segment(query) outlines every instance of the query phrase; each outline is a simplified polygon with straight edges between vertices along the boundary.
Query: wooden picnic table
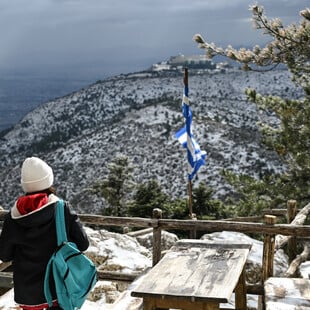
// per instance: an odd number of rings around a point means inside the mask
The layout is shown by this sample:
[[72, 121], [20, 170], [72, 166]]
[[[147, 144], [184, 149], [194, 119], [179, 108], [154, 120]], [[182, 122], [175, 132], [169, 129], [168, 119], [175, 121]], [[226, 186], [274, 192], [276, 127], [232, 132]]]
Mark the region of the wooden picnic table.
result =
[[143, 297], [143, 310], [153, 310], [157, 308], [164, 309], [205, 310], [215, 310], [220, 309], [220, 303], [228, 303], [235, 290], [235, 301], [236, 309], [241, 310], [246, 310], [246, 296], [245, 273], [244, 269], [247, 257], [251, 248], [251, 244], [215, 243], [209, 241], [201, 240], [184, 239], [177, 242], [166, 254], [148, 273], [140, 284], [132, 291], [131, 295], [137, 297]]

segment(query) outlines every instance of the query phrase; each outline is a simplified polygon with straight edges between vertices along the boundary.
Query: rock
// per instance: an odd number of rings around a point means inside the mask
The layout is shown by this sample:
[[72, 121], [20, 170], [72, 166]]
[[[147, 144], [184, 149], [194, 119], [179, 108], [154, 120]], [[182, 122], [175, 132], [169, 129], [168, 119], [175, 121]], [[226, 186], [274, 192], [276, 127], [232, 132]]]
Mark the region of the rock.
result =
[[129, 273], [138, 272], [142, 271], [151, 266], [152, 259], [152, 255], [151, 251], [139, 244], [139, 243], [135, 238], [122, 234], [115, 233], [104, 230], [93, 230], [87, 227], [85, 229], [90, 241], [90, 246], [86, 252], [87, 256], [91, 258], [98, 268], [99, 270], [110, 271], [117, 271]]
[[[141, 272], [152, 265], [152, 252], [140, 244], [136, 239], [125, 234], [114, 233], [106, 230], [94, 230], [88, 227], [84, 227], [89, 239], [90, 245], [85, 254], [96, 264], [98, 270], [107, 271], [115, 271], [127, 273], [134, 273]], [[102, 308], [106, 309], [110, 305], [113, 309], [112, 305], [127, 288], [129, 284], [116, 281], [98, 281], [89, 296], [87, 303], [82, 309], [87, 309], [94, 304], [100, 309]]]
[[[178, 239], [177, 235], [170, 233], [166, 231], [162, 231], [161, 234], [161, 250], [163, 251], [168, 250], [175, 244]], [[152, 251], [153, 243], [153, 233], [151, 232], [146, 234], [137, 236], [136, 238], [139, 243], [143, 246], [147, 248], [151, 251]]]
[[98, 281], [93, 289], [90, 293], [87, 299], [92, 302], [99, 303], [113, 303], [118, 297], [120, 293], [117, 286], [117, 283], [110, 281]]

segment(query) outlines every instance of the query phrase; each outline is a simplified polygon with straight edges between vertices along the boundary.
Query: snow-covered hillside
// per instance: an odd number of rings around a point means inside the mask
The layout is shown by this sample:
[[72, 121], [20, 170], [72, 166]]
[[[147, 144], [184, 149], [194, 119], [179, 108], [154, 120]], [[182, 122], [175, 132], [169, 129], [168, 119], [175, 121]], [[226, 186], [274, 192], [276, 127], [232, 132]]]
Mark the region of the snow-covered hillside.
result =
[[[140, 182], [156, 179], [160, 182], [166, 192], [175, 197], [184, 197], [186, 193], [186, 153], [174, 137], [174, 133], [183, 126], [181, 103], [183, 91], [183, 77], [181, 72], [142, 72], [134, 74], [122, 75], [100, 81], [82, 90], [44, 104], [27, 115], [9, 132], [2, 138], [0, 148], [0, 205], [9, 209], [17, 195], [21, 194], [19, 183], [20, 166], [25, 157], [35, 155], [43, 158], [53, 167], [58, 194], [74, 203], [76, 209], [82, 212], [99, 212], [105, 203], [92, 195], [88, 190], [97, 180], [105, 177], [107, 172], [107, 164], [119, 154], [127, 155], [135, 167], [135, 181]], [[244, 89], [248, 87], [256, 88], [259, 93], [295, 97], [301, 96], [301, 92], [295, 88], [287, 71], [282, 70], [265, 73], [253, 72], [243, 72], [231, 69], [224, 72], [211, 71], [198, 74], [189, 71], [190, 99], [194, 117], [194, 133], [202, 149], [208, 151], [207, 164], [200, 169], [198, 179], [194, 181], [194, 186], [204, 180], [208, 186], [213, 187], [217, 196], [225, 195], [231, 189], [224, 183], [219, 174], [221, 169], [228, 169], [240, 173], [246, 173], [256, 176], [267, 171], [278, 172], [285, 169], [275, 155], [261, 147], [256, 122], [263, 118], [273, 122], [277, 121], [274, 116], [258, 113], [254, 105], [246, 101]]]

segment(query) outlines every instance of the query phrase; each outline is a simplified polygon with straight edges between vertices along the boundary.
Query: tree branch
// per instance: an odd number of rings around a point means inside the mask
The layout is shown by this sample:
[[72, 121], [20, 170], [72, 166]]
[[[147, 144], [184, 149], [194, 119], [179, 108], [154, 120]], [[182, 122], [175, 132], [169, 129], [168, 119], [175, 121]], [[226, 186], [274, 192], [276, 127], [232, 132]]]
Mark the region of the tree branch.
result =
[[[310, 203], [308, 203], [296, 216], [294, 220], [290, 223], [293, 225], [302, 225], [305, 221], [307, 217], [310, 212]], [[275, 251], [276, 251], [284, 246], [288, 241], [291, 237], [291, 236], [276, 235], [275, 246]]]
[[287, 271], [285, 272], [284, 277], [291, 277], [295, 276], [296, 273], [298, 268], [303, 262], [307, 261], [310, 256], [310, 245], [309, 243], [305, 243], [303, 252], [294, 259], [291, 263]]

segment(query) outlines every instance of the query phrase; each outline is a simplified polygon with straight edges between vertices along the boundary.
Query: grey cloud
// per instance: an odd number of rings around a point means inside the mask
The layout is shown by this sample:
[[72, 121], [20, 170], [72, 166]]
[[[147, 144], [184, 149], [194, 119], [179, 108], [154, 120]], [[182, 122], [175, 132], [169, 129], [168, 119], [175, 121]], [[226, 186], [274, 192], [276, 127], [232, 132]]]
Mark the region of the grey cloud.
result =
[[[134, 64], [138, 67], [150, 61], [161, 60], [178, 53], [200, 53], [192, 39], [194, 33], [200, 33], [209, 40], [221, 45], [230, 44], [234, 45], [251, 44], [263, 42], [263, 36], [252, 28], [250, 19], [252, 13], [247, 9], [255, 1], [239, 0], [168, 0], [133, 0], [129, 1], [119, 0], [108, 1], [98, 0], [34, 0], [28, 1], [26, 6], [24, 0], [2, 0], [0, 4], [0, 34], [2, 45], [0, 52], [0, 69], [4, 66], [26, 66], [31, 67], [48, 65], [74, 67], [79, 66], [83, 68], [97, 65], [99, 67], [108, 64], [126, 67], [126, 63]], [[300, 10], [307, 6], [308, 1], [302, 0], [291, 1], [281, 0], [264, 0], [259, 2], [265, 7], [267, 16], [284, 18], [286, 22], [298, 21]]]

